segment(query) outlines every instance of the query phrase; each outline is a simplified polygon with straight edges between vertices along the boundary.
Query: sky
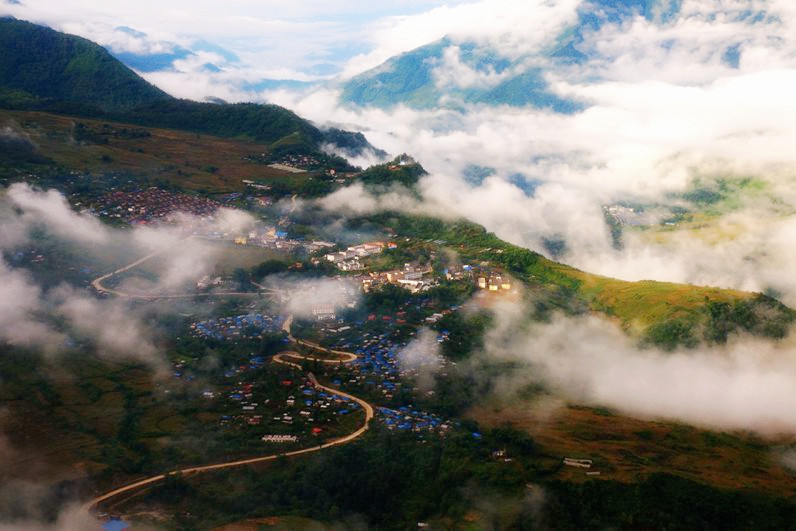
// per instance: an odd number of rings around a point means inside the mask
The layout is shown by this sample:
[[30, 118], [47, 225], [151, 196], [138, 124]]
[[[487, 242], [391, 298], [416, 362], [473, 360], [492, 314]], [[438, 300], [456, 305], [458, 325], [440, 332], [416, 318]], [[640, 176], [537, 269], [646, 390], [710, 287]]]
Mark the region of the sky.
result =
[[[434, 39], [435, 31], [431, 28], [418, 28], [401, 37], [405, 45], [385, 44], [382, 34], [409, 17], [443, 6], [463, 3], [420, 0], [409, 0], [358, 2], [350, 0], [336, 1], [233, 0], [226, 2], [172, 0], [168, 2], [145, 0], [133, 3], [80, 0], [1, 0], [0, 15], [10, 15], [88, 38], [119, 52], [169, 51], [174, 45], [190, 47], [196, 40], [206, 40], [239, 56], [250, 76], [283, 79], [313, 79], [307, 72], [319, 65], [332, 65], [335, 70], [341, 70], [351, 58], [372, 53], [379, 47], [386, 47], [366, 64], [374, 66], [405, 46], [417, 46]], [[118, 30], [119, 26], [130, 28], [147, 35], [140, 39]]]

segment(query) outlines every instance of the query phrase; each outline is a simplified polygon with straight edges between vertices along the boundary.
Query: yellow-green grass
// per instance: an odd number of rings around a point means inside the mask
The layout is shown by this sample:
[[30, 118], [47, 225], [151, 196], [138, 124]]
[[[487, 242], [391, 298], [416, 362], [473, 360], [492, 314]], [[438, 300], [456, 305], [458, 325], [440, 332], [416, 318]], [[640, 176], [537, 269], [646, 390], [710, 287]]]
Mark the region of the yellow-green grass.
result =
[[618, 319], [624, 328], [631, 333], [641, 333], [652, 325], [681, 318], [700, 320], [701, 313], [708, 301], [732, 303], [753, 298], [756, 294], [737, 290], [646, 280], [633, 282], [620, 280], [584, 272], [564, 265], [550, 262], [553, 269], [579, 282], [578, 292], [593, 310], [602, 312]]

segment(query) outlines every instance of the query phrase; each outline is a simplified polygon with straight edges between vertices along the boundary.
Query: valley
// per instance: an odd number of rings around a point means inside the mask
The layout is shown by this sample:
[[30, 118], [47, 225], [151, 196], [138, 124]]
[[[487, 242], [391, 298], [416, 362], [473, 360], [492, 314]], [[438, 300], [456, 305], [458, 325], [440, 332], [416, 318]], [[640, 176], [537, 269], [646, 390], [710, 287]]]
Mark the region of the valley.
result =
[[[23, 2], [0, 5], [0, 10], [0, 200], [0, 528], [15, 531], [158, 529], [786, 529], [796, 517], [796, 378], [791, 239], [794, 232], [788, 107], [768, 88], [788, 85], [787, 53], [767, 67], [748, 65], [791, 45], [781, 5], [765, 16], [729, 9], [721, 18], [698, 4], [655, 1], [501, 4], [500, 18], [483, 2], [471, 0], [408, 10], [404, 5], [336, 17], [236, 18], [243, 52], [175, 31], [137, 30], [116, 16], [65, 25], [84, 38], [5, 14], [29, 12]], [[291, 68], [259, 64], [281, 37], [300, 26], [316, 33], [290, 50]], [[316, 50], [332, 27], [340, 37], [323, 54]], [[694, 45], [695, 25], [718, 29]], [[163, 5], [164, 26], [179, 10]]]

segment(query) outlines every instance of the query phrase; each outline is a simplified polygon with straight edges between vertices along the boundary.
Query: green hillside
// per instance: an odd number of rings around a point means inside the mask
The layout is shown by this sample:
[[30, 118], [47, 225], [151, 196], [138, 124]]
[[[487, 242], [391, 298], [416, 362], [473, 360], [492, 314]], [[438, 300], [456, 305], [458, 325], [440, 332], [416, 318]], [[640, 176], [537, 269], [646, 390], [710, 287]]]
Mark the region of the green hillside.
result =
[[0, 108], [42, 111], [126, 122], [132, 124], [191, 131], [226, 137], [239, 137], [269, 144], [287, 138], [293, 152], [316, 153], [323, 144], [340, 142], [345, 153], [355, 155], [368, 148], [372, 148], [363, 135], [336, 130], [323, 131], [289, 110], [274, 105], [202, 103], [174, 98], [150, 84], [109, 54], [104, 48], [83, 38], [61, 33], [49, 28], [10, 18], [2, 18], [0, 25]]
[[107, 112], [128, 110], [135, 107], [171, 99], [166, 93], [149, 84], [115, 59], [103, 48], [83, 38], [60, 33], [48, 28], [10, 18], [0, 19], [0, 48], [3, 52], [0, 56], [0, 106], [53, 106], [61, 102], [68, 102]]
[[[541, 68], [525, 68], [517, 61], [513, 62], [501, 57], [491, 50], [473, 43], [455, 43], [447, 38], [393, 57], [382, 65], [352, 78], [343, 87], [342, 100], [361, 106], [372, 106], [388, 108], [401, 104], [420, 109], [434, 108], [440, 106], [455, 107], [460, 104], [471, 103], [491, 105], [529, 106], [561, 113], [572, 113], [582, 109], [582, 104], [559, 97], [551, 91]], [[486, 75], [501, 75], [505, 77], [491, 87], [463, 86], [440, 84], [437, 69], [444, 67], [446, 53], [452, 49], [457, 51], [462, 62], [474, 71]], [[510, 72], [517, 67], [521, 72]]]
[[796, 312], [769, 296], [736, 290], [652, 281], [631, 282], [595, 275], [548, 259], [533, 251], [507, 243], [478, 225], [468, 221], [448, 222], [433, 218], [384, 213], [369, 218], [392, 228], [397, 235], [440, 241], [464, 258], [504, 269], [534, 292], [540, 311], [556, 310], [571, 313], [599, 312], [615, 320], [630, 335], [668, 350], [681, 346], [692, 347], [702, 343], [724, 344], [735, 334], [744, 333], [775, 339], [784, 338], [796, 317]]

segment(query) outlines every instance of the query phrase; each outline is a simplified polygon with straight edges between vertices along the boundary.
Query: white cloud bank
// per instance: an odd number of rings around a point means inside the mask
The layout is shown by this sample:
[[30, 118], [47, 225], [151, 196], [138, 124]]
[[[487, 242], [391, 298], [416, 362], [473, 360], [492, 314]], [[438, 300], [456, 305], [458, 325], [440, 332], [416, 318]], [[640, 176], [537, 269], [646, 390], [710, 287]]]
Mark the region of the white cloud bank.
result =
[[527, 324], [527, 312], [521, 305], [497, 306], [495, 327], [487, 334], [484, 351], [474, 359], [476, 368], [479, 360], [508, 360], [522, 363], [521, 368], [512, 370], [496, 387], [514, 390], [533, 382], [541, 382], [555, 393], [575, 403], [607, 407], [641, 418], [679, 420], [693, 425], [722, 430], [750, 430], [769, 435], [796, 433], [796, 412], [792, 406], [796, 397], [796, 351], [793, 339], [778, 343], [744, 337], [725, 346], [667, 353], [654, 349], [641, 349], [614, 324], [598, 317], [556, 317], [549, 323]]
[[[377, 200], [347, 189], [324, 202], [329, 206], [352, 204], [360, 211], [388, 207], [466, 217], [484, 225], [509, 241], [544, 252], [544, 239], [564, 239], [568, 245], [559, 259], [586, 270], [629, 280], [655, 279], [761, 291], [775, 289], [787, 304], [796, 305], [796, 284], [781, 272], [796, 267], [791, 241], [796, 203], [793, 188], [796, 171], [796, 107], [792, 100], [796, 85], [796, 10], [787, 2], [684, 1], [680, 16], [664, 24], [637, 17], [586, 35], [579, 47], [593, 59], [582, 65], [561, 67], [546, 63], [546, 76], [557, 95], [585, 103], [586, 108], [569, 116], [536, 109], [472, 105], [461, 110], [363, 109], [340, 105], [340, 92], [325, 89], [305, 96], [277, 90], [268, 94], [271, 100], [319, 122], [327, 120], [366, 132], [370, 142], [393, 153], [411, 152], [432, 174], [421, 182], [424, 205], [396, 194]], [[711, 179], [752, 177], [766, 184], [763, 196], [740, 198], [728, 212], [719, 212], [711, 236], [689, 230], [674, 231], [661, 238], [626, 231], [623, 249], [615, 249], [602, 206], [622, 201], [681, 206], [684, 202], [671, 196], [688, 190], [698, 175], [710, 185]], [[533, 44], [520, 40], [521, 32], [486, 18], [482, 30], [462, 30], [462, 34], [481, 39], [511, 56], [517, 41], [523, 50], [533, 52]], [[544, 24], [527, 13], [517, 20], [554, 28], [566, 23], [577, 4], [562, 4], [535, 12], [551, 16]], [[454, 60], [439, 73], [440, 79], [468, 79]], [[477, 183], [465, 178], [466, 170], [473, 166], [492, 169], [490, 176]], [[737, 65], [727, 58], [728, 49], [737, 51]], [[422, 30], [424, 18], [415, 20]]]
[[[95, 346], [100, 355], [137, 359], [161, 368], [163, 362], [155, 333], [147, 324], [146, 308], [136, 308], [119, 299], [99, 299], [91, 293], [65, 284], [44, 289], [25, 268], [13, 266], [0, 256], [0, 340], [17, 346], [41, 349], [50, 355], [67, 349], [75, 340], [86, 341]], [[145, 286], [157, 292], [178, 289], [211, 269], [219, 252], [204, 241], [193, 239], [186, 241], [181, 229], [196, 223], [196, 218], [182, 216], [177, 227], [143, 227], [128, 231], [109, 228], [90, 215], [75, 212], [60, 193], [53, 190], [40, 191], [20, 182], [8, 188], [0, 199], [0, 250], [11, 253], [22, 246], [35, 243], [35, 231], [41, 230], [91, 255], [112, 258], [123, 247], [127, 252], [118, 259], [128, 259], [130, 249], [134, 258], [162, 249], [176, 249], [159, 257], [159, 277], [156, 283]], [[222, 232], [238, 232], [254, 221], [248, 214], [222, 208], [217, 213], [212, 227]]]

